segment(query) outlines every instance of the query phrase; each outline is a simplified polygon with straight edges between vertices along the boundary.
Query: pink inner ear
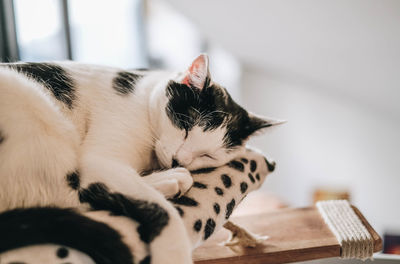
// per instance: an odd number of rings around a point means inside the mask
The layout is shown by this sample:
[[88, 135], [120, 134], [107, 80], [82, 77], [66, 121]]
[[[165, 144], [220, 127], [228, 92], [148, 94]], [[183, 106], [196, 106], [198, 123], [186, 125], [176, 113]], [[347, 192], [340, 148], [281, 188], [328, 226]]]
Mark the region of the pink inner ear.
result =
[[182, 84], [184, 84], [188, 86], [190, 86], [189, 78], [189, 74], [188, 73], [182, 81]]
[[206, 63], [203, 56], [199, 56], [199, 57], [195, 59], [189, 68], [186, 75], [182, 81], [182, 84], [184, 84], [188, 86], [193, 85], [190, 80], [191, 80], [191, 76], [195, 75], [197, 78], [201, 71], [207, 71], [206, 67]]

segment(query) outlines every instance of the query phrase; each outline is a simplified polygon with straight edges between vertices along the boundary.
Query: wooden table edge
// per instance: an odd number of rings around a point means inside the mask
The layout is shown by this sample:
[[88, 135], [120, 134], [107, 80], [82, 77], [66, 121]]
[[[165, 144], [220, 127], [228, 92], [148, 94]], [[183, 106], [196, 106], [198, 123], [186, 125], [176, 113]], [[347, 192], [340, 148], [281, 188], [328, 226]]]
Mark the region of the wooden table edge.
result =
[[353, 205], [351, 205], [352, 208], [361, 221], [368, 231], [372, 237], [374, 241], [374, 252], [378, 252], [382, 250], [383, 246], [382, 239], [379, 235], [373, 228], [363, 215], [358, 208]]

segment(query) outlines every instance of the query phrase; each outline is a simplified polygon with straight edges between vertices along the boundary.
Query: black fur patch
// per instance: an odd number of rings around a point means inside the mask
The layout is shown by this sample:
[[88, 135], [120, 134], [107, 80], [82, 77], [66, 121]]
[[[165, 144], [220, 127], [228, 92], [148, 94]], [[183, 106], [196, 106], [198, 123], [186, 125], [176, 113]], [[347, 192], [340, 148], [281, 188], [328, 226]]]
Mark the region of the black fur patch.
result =
[[213, 219], [209, 218], [206, 223], [204, 230], [204, 240], [208, 239], [211, 236], [215, 229], [216, 225], [215, 221]]
[[196, 232], [199, 232], [201, 229], [202, 225], [202, 221], [199, 219], [194, 223], [193, 227]]
[[179, 167], [179, 163], [176, 159], [172, 159], [171, 169], [172, 168], [174, 168]]
[[69, 250], [68, 249], [64, 247], [61, 247], [57, 249], [56, 254], [58, 258], [64, 258], [68, 257], [69, 253]]
[[196, 181], [193, 183], [193, 187], [196, 188], [203, 189], [207, 189], [207, 185]]
[[149, 243], [160, 234], [169, 221], [169, 216], [167, 211], [160, 206], [158, 204], [126, 197], [119, 193], [111, 193], [103, 183], [93, 183], [87, 188], [79, 191], [79, 198], [82, 203], [87, 203], [95, 210], [109, 210], [113, 215], [129, 217], [139, 223], [138, 232], [142, 241]]
[[225, 106], [226, 105], [223, 91], [219, 88], [212, 86], [206, 87], [202, 90], [172, 81], [171, 80], [166, 89], [166, 95], [169, 100], [166, 108], [166, 112], [171, 121], [177, 128], [189, 131], [196, 125], [198, 125], [202, 127], [204, 131], [213, 130], [222, 125], [227, 119], [229, 111], [226, 111]]
[[67, 174], [66, 177], [67, 182], [70, 187], [75, 190], [78, 190], [80, 186], [80, 176], [78, 171], [74, 171], [74, 172]]
[[275, 170], [276, 164], [275, 162], [269, 162], [265, 157], [264, 159], [267, 165], [268, 170], [271, 172], [273, 172]]
[[191, 174], [198, 174], [209, 173], [215, 170], [217, 168], [213, 167], [208, 167], [210, 168], [202, 168], [197, 170], [191, 171]]
[[242, 194], [246, 192], [248, 188], [248, 184], [245, 182], [241, 182], [240, 187], [241, 192]]
[[178, 212], [181, 217], [183, 217], [184, 213], [183, 209], [181, 207], [177, 206], [175, 206], [175, 208]]
[[120, 263], [123, 264], [133, 264], [133, 258], [129, 248], [123, 243], [121, 235], [116, 231], [104, 223], [98, 222], [77, 213], [70, 209], [65, 209], [46, 207], [38, 208], [16, 209], [9, 211], [0, 214], [0, 233], [3, 239], [0, 239], [0, 253], [13, 249], [28, 246], [42, 244], [55, 244], [62, 245], [73, 248], [86, 254], [93, 259], [95, 263], [110, 264]]
[[241, 158], [241, 161], [246, 164], [249, 162], [248, 159], [245, 158]]
[[255, 172], [256, 168], [257, 170], [257, 165], [256, 161], [252, 160], [250, 162], [250, 168], [251, 172]]
[[255, 183], [255, 180], [252, 174], [250, 173], [248, 173], [248, 176], [251, 182], [254, 183]]
[[147, 256], [140, 261], [139, 264], [150, 264], [151, 262], [151, 256], [147, 255], [149, 256]]
[[226, 206], [226, 212], [225, 219], [228, 219], [232, 213], [236, 203], [235, 200], [236, 199], [232, 199]]
[[55, 98], [60, 101], [67, 105], [69, 109], [73, 109], [73, 104], [76, 96], [75, 93], [75, 83], [71, 76], [60, 66], [55, 64], [49, 63], [17, 63], [15, 64], [8, 64], [8, 66], [25, 75], [33, 79], [51, 91]]
[[226, 187], [224, 188], [228, 188], [231, 187], [232, 183], [232, 181], [230, 177], [228, 175], [224, 174], [222, 175], [221, 176], [221, 180], [223, 184]]
[[260, 180], [260, 176], [258, 172], [256, 175], [256, 179], [259, 181]]
[[216, 214], [218, 215], [220, 212], [220, 205], [218, 203], [214, 203], [213, 208]]
[[165, 110], [173, 125], [182, 130], [190, 131], [196, 125], [202, 127], [204, 131], [212, 130], [222, 126], [226, 126], [226, 133], [224, 136], [224, 144], [226, 148], [230, 149], [242, 144], [244, 140], [257, 130], [267, 125], [259, 119], [253, 118], [249, 116], [248, 112], [236, 103], [227, 92], [225, 88], [221, 87], [214, 83], [210, 85], [210, 80], [207, 80], [203, 89], [201, 89], [172, 81], [169, 82], [166, 89], [166, 95], [169, 101]]
[[241, 172], [244, 172], [244, 164], [239, 161], [234, 160], [232, 161], [227, 164], [228, 166]]
[[112, 86], [116, 92], [120, 95], [127, 95], [130, 93], [134, 93], [136, 82], [143, 76], [134, 73], [125, 71], [122, 71], [117, 73], [117, 75], [113, 80]]
[[185, 196], [181, 196], [181, 197], [169, 199], [172, 203], [181, 205], [193, 207], [198, 206], [198, 202], [195, 200], [189, 197]]
[[178, 194], [177, 192], [174, 196], [173, 199], [177, 198], [181, 196], [181, 190], [178, 190]]
[[217, 194], [218, 195], [223, 196], [224, 193], [222, 189], [218, 187], [215, 187], [214, 189]]

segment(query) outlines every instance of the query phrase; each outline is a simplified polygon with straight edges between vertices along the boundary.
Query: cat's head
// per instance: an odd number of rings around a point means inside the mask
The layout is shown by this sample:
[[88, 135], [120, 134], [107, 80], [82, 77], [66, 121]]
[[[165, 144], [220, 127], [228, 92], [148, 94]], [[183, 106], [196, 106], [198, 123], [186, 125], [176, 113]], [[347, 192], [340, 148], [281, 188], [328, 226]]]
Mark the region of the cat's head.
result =
[[244, 144], [250, 136], [267, 128], [280, 123], [279, 121], [262, 118], [248, 112], [236, 103], [230, 96], [225, 88], [212, 81], [208, 66], [208, 57], [204, 53], [194, 60], [189, 69], [174, 79], [169, 81], [165, 89], [165, 100], [161, 106], [164, 112], [158, 124], [161, 132], [157, 138], [155, 150], [159, 161], [165, 167], [180, 165], [191, 170], [206, 167], [216, 167], [226, 163], [236, 156], [245, 151]]

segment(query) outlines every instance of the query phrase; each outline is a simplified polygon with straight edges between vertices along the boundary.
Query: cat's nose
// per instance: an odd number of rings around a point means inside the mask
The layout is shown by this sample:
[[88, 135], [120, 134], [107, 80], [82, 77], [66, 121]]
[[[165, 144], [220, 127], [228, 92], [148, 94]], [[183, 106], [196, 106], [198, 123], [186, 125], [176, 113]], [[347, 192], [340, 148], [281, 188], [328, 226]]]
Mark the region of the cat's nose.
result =
[[180, 165], [178, 161], [174, 158], [172, 159], [172, 163], [171, 167], [174, 168], [179, 166]]

